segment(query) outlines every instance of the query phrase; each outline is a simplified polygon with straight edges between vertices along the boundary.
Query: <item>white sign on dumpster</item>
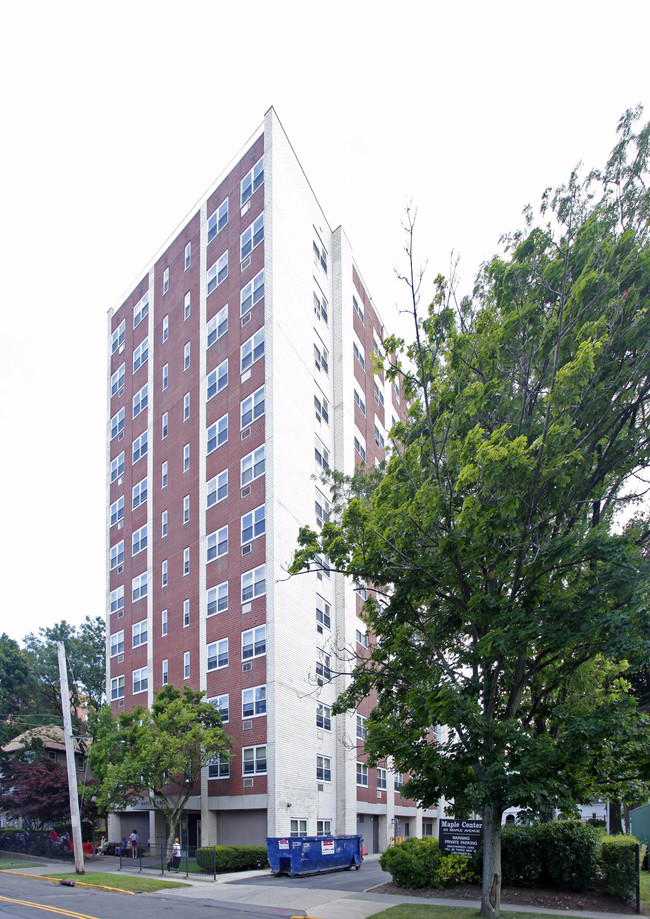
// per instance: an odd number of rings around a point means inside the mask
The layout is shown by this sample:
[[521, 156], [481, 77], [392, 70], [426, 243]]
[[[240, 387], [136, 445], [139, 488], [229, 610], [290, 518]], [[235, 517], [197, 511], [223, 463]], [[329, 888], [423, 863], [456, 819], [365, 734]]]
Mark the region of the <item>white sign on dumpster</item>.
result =
[[334, 855], [335, 851], [335, 844], [333, 839], [329, 840], [323, 840], [321, 846], [322, 844], [322, 855]]
[[284, 849], [288, 850], [289, 848], [289, 843], [287, 839], [281, 839], [280, 838], [278, 846], [280, 850]]

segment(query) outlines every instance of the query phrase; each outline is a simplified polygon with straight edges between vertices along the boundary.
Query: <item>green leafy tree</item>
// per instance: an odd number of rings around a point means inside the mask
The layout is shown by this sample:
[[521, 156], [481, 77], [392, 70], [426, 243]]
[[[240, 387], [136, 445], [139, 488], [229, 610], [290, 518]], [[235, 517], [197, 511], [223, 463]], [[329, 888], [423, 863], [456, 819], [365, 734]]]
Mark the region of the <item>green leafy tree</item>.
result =
[[93, 789], [100, 811], [117, 810], [147, 798], [165, 815], [169, 847], [172, 843], [176, 827], [185, 806], [200, 779], [201, 769], [217, 756], [229, 760], [231, 740], [222, 728], [220, 715], [213, 705], [203, 700], [203, 694], [186, 686], [181, 690], [168, 683], [157, 693], [151, 709], [136, 708], [115, 718], [108, 706], [101, 708], [95, 717], [95, 740], [90, 750], [90, 766], [98, 784]]
[[[393, 453], [384, 465], [330, 478], [338, 514], [317, 533], [303, 527], [291, 571], [305, 571], [327, 555], [332, 568], [371, 586], [364, 613], [374, 639], [368, 659], [357, 661], [335, 711], [350, 710], [364, 697], [376, 699], [365, 745], [373, 761], [390, 754], [397, 770], [411, 773], [405, 792], [427, 806], [446, 798], [456, 814], [481, 812], [484, 826], [483, 916], [500, 915], [500, 838], [503, 809], [517, 805], [539, 813], [556, 805], [566, 810], [600, 792], [624, 799], [640, 793], [636, 764], [646, 723], [626, 680], [627, 660], [648, 659], [648, 526], [618, 527], [619, 514], [640, 495], [642, 471], [650, 461], [650, 370], [649, 125], [634, 133], [638, 112], [628, 112], [619, 124], [619, 140], [604, 170], [544, 195], [538, 223], [528, 209], [526, 229], [505, 239], [505, 254], [484, 265], [472, 298], [456, 302], [452, 285], [438, 277], [432, 304], [421, 316], [418, 302], [422, 278], [412, 267], [413, 220], [408, 221], [409, 289], [416, 331], [413, 345], [392, 337], [385, 340], [387, 377], [402, 381], [410, 407], [408, 420], [392, 429]], [[440, 743], [431, 728], [445, 725]]]
[[69, 682], [73, 707], [85, 706], [96, 708], [102, 704], [105, 690], [105, 624], [101, 617], [88, 617], [78, 626], [71, 625], [65, 620], [51, 626], [39, 628], [38, 635], [31, 633], [24, 640], [26, 654], [30, 661], [35, 683], [35, 702], [39, 702], [41, 708], [45, 708], [60, 716], [61, 705], [57, 642], [64, 641], [69, 672]]
[[7, 743], [11, 738], [25, 729], [25, 721], [32, 706], [34, 687], [33, 678], [28, 658], [16, 642], [5, 633], [0, 636], [0, 747]]

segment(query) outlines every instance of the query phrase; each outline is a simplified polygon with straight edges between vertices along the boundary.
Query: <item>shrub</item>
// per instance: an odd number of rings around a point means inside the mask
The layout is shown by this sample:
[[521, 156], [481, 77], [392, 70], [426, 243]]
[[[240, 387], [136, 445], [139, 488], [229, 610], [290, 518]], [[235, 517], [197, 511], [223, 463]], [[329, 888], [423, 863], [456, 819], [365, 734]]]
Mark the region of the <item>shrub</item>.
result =
[[457, 853], [447, 853], [442, 855], [436, 873], [436, 882], [432, 885], [441, 889], [453, 884], [464, 883], [472, 883], [478, 881], [478, 876], [474, 870], [470, 856]]
[[438, 869], [442, 856], [437, 840], [432, 838], [421, 839], [409, 838], [400, 844], [385, 851], [380, 858], [380, 866], [391, 874], [393, 883], [397, 886], [412, 889], [437, 886], [438, 874]]
[[535, 833], [537, 826], [506, 826], [502, 832], [502, 843], [501, 854], [503, 883], [508, 884], [517, 884], [534, 881], [539, 877], [542, 868], [539, 850]]
[[249, 870], [266, 867], [268, 864], [266, 847], [258, 846], [224, 846], [203, 847], [196, 850], [196, 861], [202, 871], [211, 872], [215, 870], [220, 872]]
[[635, 899], [637, 882], [636, 859], [636, 846], [638, 841], [632, 836], [619, 835], [602, 838], [601, 863], [605, 878], [608, 893], [619, 897], [626, 902]]
[[539, 858], [542, 868], [539, 881], [562, 889], [583, 890], [598, 876], [601, 833], [593, 827], [585, 825], [578, 821], [560, 821], [537, 825], [533, 828], [538, 846]]

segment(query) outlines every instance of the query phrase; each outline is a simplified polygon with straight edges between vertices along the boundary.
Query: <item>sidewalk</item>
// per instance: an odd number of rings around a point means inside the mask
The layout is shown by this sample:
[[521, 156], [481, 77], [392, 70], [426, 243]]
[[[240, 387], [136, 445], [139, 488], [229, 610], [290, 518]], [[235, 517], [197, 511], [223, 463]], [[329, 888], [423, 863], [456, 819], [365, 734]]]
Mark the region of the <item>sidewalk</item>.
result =
[[[149, 897], [179, 897], [200, 899], [204, 901], [217, 901], [222, 905], [240, 906], [245, 904], [271, 908], [294, 909], [316, 919], [366, 919], [376, 913], [401, 903], [422, 903], [419, 899], [406, 895], [401, 896], [361, 892], [357, 893], [309, 887], [309, 876], [302, 878], [306, 886], [274, 886], [273, 878], [268, 869], [219, 875], [216, 880], [165, 874], [165, 878], [181, 881], [187, 886], [138, 895]], [[120, 871], [119, 858], [107, 856], [86, 861], [86, 871], [92, 872], [140, 874], [137, 865], [131, 866], [125, 858]], [[11, 869], [10, 873], [19, 873], [36, 877], [66, 870], [74, 871], [74, 865], [58, 862], [44, 862], [36, 867]], [[501, 904], [502, 913], [513, 911], [546, 914], [550, 916], [567, 915], [566, 911], [540, 909], [518, 905]], [[480, 908], [480, 902], [449, 900], [441, 898], [426, 898], [426, 905], [439, 906]], [[581, 911], [579, 915], [589, 919], [630, 919], [630, 914]], [[269, 884], [233, 884], [229, 882], [256, 877], [268, 877]]]

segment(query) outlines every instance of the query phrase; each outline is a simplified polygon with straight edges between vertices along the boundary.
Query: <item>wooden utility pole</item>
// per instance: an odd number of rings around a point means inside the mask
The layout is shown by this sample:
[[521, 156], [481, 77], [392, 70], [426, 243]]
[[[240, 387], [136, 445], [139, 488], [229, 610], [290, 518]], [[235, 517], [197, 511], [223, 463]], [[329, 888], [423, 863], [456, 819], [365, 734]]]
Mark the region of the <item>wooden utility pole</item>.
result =
[[70, 702], [64, 642], [58, 641], [57, 645], [61, 692], [61, 697], [66, 755], [72, 832], [75, 868], [77, 874], [85, 874], [77, 783], [76, 768], [71, 719]]

